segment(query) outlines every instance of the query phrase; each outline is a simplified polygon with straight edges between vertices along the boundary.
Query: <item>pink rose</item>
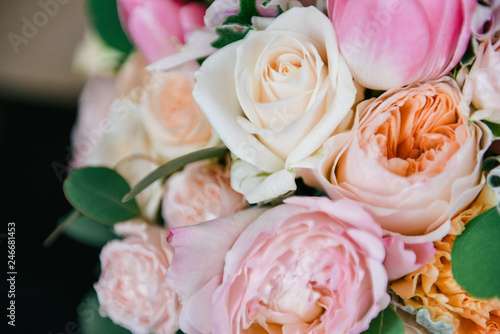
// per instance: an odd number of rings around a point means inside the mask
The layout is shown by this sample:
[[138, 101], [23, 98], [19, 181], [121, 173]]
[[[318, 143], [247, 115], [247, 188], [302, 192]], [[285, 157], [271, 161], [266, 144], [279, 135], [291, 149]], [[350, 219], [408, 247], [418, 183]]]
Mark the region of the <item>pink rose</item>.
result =
[[110, 242], [103, 248], [100, 256], [102, 269], [100, 279], [94, 286], [98, 296], [101, 315], [110, 317], [112, 321], [128, 329], [137, 334], [160, 333], [169, 334], [174, 333], [178, 328], [177, 321], [180, 308], [175, 292], [168, 288], [165, 281], [165, 274], [173, 254], [173, 250], [166, 241], [167, 231], [161, 228], [133, 222], [115, 224], [115, 231], [119, 234], [127, 236], [124, 240], [115, 240]]
[[178, 294], [183, 306], [179, 320], [180, 329], [189, 333], [248, 333], [253, 332], [278, 333], [359, 333], [367, 329], [371, 320], [388, 305], [390, 299], [387, 293], [387, 274], [383, 265], [385, 254], [381, 230], [371, 217], [354, 202], [346, 200], [334, 202], [326, 198], [304, 197], [288, 198], [284, 204], [271, 209], [250, 209], [231, 216], [192, 226], [170, 230], [169, 240], [176, 251], [171, 266], [167, 273], [167, 282]]
[[118, 7], [122, 24], [137, 47], [145, 57], [148, 62], [151, 63], [176, 52], [187, 40], [188, 36], [195, 30], [204, 26], [203, 20], [206, 8], [202, 4], [195, 2], [185, 4], [177, 0], [118, 0]]
[[468, 124], [468, 105], [464, 101], [456, 82], [447, 77], [440, 80], [388, 91], [378, 98], [362, 102], [357, 106], [357, 113], [361, 119], [355, 124], [351, 133], [333, 137], [325, 144], [321, 153], [317, 155], [315, 178], [305, 174], [308, 183], [325, 190], [332, 199], [347, 198], [358, 201], [381, 225], [386, 235], [398, 235], [406, 244], [424, 243], [441, 239], [449, 232], [451, 217], [471, 203], [481, 190], [484, 184], [481, 165], [483, 155], [491, 142], [491, 133], [481, 122]]
[[445, 1], [399, 0], [327, 0], [329, 16], [333, 22], [339, 41], [340, 49], [348, 64], [354, 78], [368, 88], [384, 90], [399, 87], [419, 81], [426, 81], [440, 77], [447, 73], [459, 62], [467, 47], [471, 33], [471, 19], [477, 0], [449, 0]]
[[184, 170], [171, 176], [167, 181], [165, 187], [165, 193], [162, 203], [162, 215], [168, 228], [172, 228], [196, 224], [235, 213], [247, 207], [248, 205], [243, 196], [232, 189], [230, 183], [230, 172], [228, 168], [219, 164], [202, 161], [187, 165]]

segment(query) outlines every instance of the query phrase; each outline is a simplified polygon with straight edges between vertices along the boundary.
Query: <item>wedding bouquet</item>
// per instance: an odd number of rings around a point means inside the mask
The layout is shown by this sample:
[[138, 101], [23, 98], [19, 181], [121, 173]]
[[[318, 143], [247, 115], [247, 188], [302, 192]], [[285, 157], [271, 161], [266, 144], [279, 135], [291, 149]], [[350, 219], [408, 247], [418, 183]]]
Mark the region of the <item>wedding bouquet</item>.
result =
[[83, 333], [106, 332], [215, 334], [248, 333], [500, 333], [500, 163], [498, 138], [500, 134], [500, 0], [436, 0], [219, 0], [204, 2], [173, 0], [87, 0], [90, 26], [75, 59], [76, 68], [90, 77], [81, 95], [78, 118], [72, 137], [73, 153], [63, 191], [75, 210], [56, 229], [80, 241], [102, 248], [99, 278], [84, 303], [99, 303], [99, 317], [80, 317]]

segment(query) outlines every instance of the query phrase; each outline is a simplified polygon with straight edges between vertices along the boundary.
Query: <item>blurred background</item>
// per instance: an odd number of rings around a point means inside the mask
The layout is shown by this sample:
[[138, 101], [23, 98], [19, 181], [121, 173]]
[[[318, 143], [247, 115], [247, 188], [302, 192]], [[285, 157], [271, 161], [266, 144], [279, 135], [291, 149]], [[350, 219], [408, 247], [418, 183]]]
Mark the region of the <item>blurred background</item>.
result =
[[[15, 327], [7, 325], [6, 313], [2, 315], [1, 333], [78, 333], [77, 320], [77, 307], [83, 295], [92, 288], [99, 251], [76, 242], [63, 235], [49, 249], [42, 246], [44, 240], [56, 226], [58, 220], [70, 211], [62, 190], [62, 183], [70, 154], [70, 132], [76, 117], [78, 96], [86, 80], [72, 71], [72, 59], [76, 47], [83, 37], [85, 27], [84, 0], [0, 0], [0, 122], [1, 178], [2, 200], [0, 242], [3, 254], [2, 279], [5, 283], [7, 270], [7, 222], [16, 222], [16, 265], [15, 300], [16, 310]], [[7, 284], [1, 293], [3, 313], [9, 305]]]

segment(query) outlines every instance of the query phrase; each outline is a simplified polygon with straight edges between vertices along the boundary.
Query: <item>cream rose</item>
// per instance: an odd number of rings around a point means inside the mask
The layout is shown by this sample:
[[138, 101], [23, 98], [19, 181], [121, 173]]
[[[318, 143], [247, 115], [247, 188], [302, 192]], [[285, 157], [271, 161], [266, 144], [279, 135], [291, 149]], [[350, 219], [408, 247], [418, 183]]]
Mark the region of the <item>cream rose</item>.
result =
[[165, 192], [162, 203], [162, 214], [166, 225], [170, 228], [192, 225], [232, 214], [237, 212], [247, 207], [248, 205], [243, 196], [232, 189], [230, 183], [230, 173], [228, 167], [215, 163], [202, 161], [189, 164], [180, 172], [175, 174], [168, 179], [165, 185]]
[[145, 128], [151, 143], [153, 154], [159, 163], [164, 163], [185, 154], [198, 150], [214, 146], [219, 143], [219, 139], [201, 110], [193, 99], [192, 92], [194, 84], [193, 72], [198, 66], [190, 63], [179, 69], [166, 72], [154, 72], [143, 94], [140, 104], [140, 108]]
[[324, 149], [318, 156], [315, 178], [308, 179], [309, 183], [324, 189], [331, 198], [349, 198], [357, 201], [374, 216], [388, 235], [398, 236], [406, 243], [421, 243], [438, 240], [449, 232], [451, 217], [473, 201], [480, 191], [484, 183], [481, 167], [482, 155], [491, 143], [491, 133], [481, 122], [468, 124], [468, 108], [455, 82], [448, 77], [440, 80], [388, 91], [378, 98], [360, 103], [356, 109], [361, 118], [351, 134], [332, 138], [325, 144]]
[[174, 291], [167, 287], [165, 280], [165, 275], [173, 255], [173, 250], [167, 243], [168, 230], [135, 222], [127, 222], [115, 225], [115, 231], [119, 234], [127, 237], [123, 240], [115, 240], [110, 242], [103, 248], [100, 256], [102, 271], [99, 280], [94, 286], [99, 300], [101, 315], [110, 317], [112, 321], [138, 334], [158, 333], [165, 334], [175, 333], [178, 328], [177, 321], [180, 310], [180, 305]]
[[238, 159], [232, 170], [232, 186], [244, 195], [249, 202], [254, 203], [276, 197], [296, 188], [294, 164], [314, 153], [334, 133], [349, 123], [356, 92], [351, 75], [338, 49], [336, 36], [332, 25], [326, 16], [314, 7], [293, 8], [281, 15], [263, 31], [250, 32], [243, 40], [231, 44], [213, 54], [203, 64], [197, 75], [194, 97], [222, 140]]

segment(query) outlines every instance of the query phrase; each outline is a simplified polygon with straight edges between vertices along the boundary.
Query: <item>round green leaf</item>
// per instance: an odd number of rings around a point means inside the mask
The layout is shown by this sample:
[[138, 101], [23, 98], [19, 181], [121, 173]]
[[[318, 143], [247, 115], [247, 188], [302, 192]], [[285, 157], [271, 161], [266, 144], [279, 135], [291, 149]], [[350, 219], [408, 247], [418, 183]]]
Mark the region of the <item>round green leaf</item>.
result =
[[90, 20], [97, 32], [108, 45], [126, 54], [130, 53], [132, 51], [133, 47], [122, 28], [117, 9], [117, 0], [87, 0], [87, 9]]
[[74, 240], [89, 246], [100, 248], [104, 246], [109, 241], [118, 237], [113, 231], [113, 228], [109, 225], [100, 223], [92, 219], [82, 215], [80, 215], [64, 229], [64, 234], [65, 234]]
[[401, 319], [391, 306], [388, 306], [385, 310], [381, 311], [377, 317], [372, 320], [370, 324], [369, 329], [363, 332], [363, 334], [405, 334], [405, 328], [403, 323]]
[[111, 224], [124, 221], [140, 216], [140, 211], [135, 199], [124, 203], [120, 200], [130, 191], [130, 187], [125, 179], [114, 170], [104, 167], [87, 167], [72, 170], [65, 181], [63, 187], [65, 195], [74, 208], [78, 210], [88, 217], [105, 224]]
[[472, 296], [482, 299], [486, 299], [500, 296], [500, 257], [496, 256], [500, 253], [500, 217], [496, 208], [492, 208], [471, 220], [466, 226], [465, 230], [461, 235], [457, 237], [454, 243], [451, 255], [453, 276], [457, 283], [467, 292]]
[[78, 319], [81, 334], [96, 334], [100, 333], [113, 334], [130, 334], [131, 332], [120, 326], [115, 324], [108, 317], [104, 318], [99, 315], [99, 305], [97, 296], [94, 289], [85, 295], [77, 309]]

